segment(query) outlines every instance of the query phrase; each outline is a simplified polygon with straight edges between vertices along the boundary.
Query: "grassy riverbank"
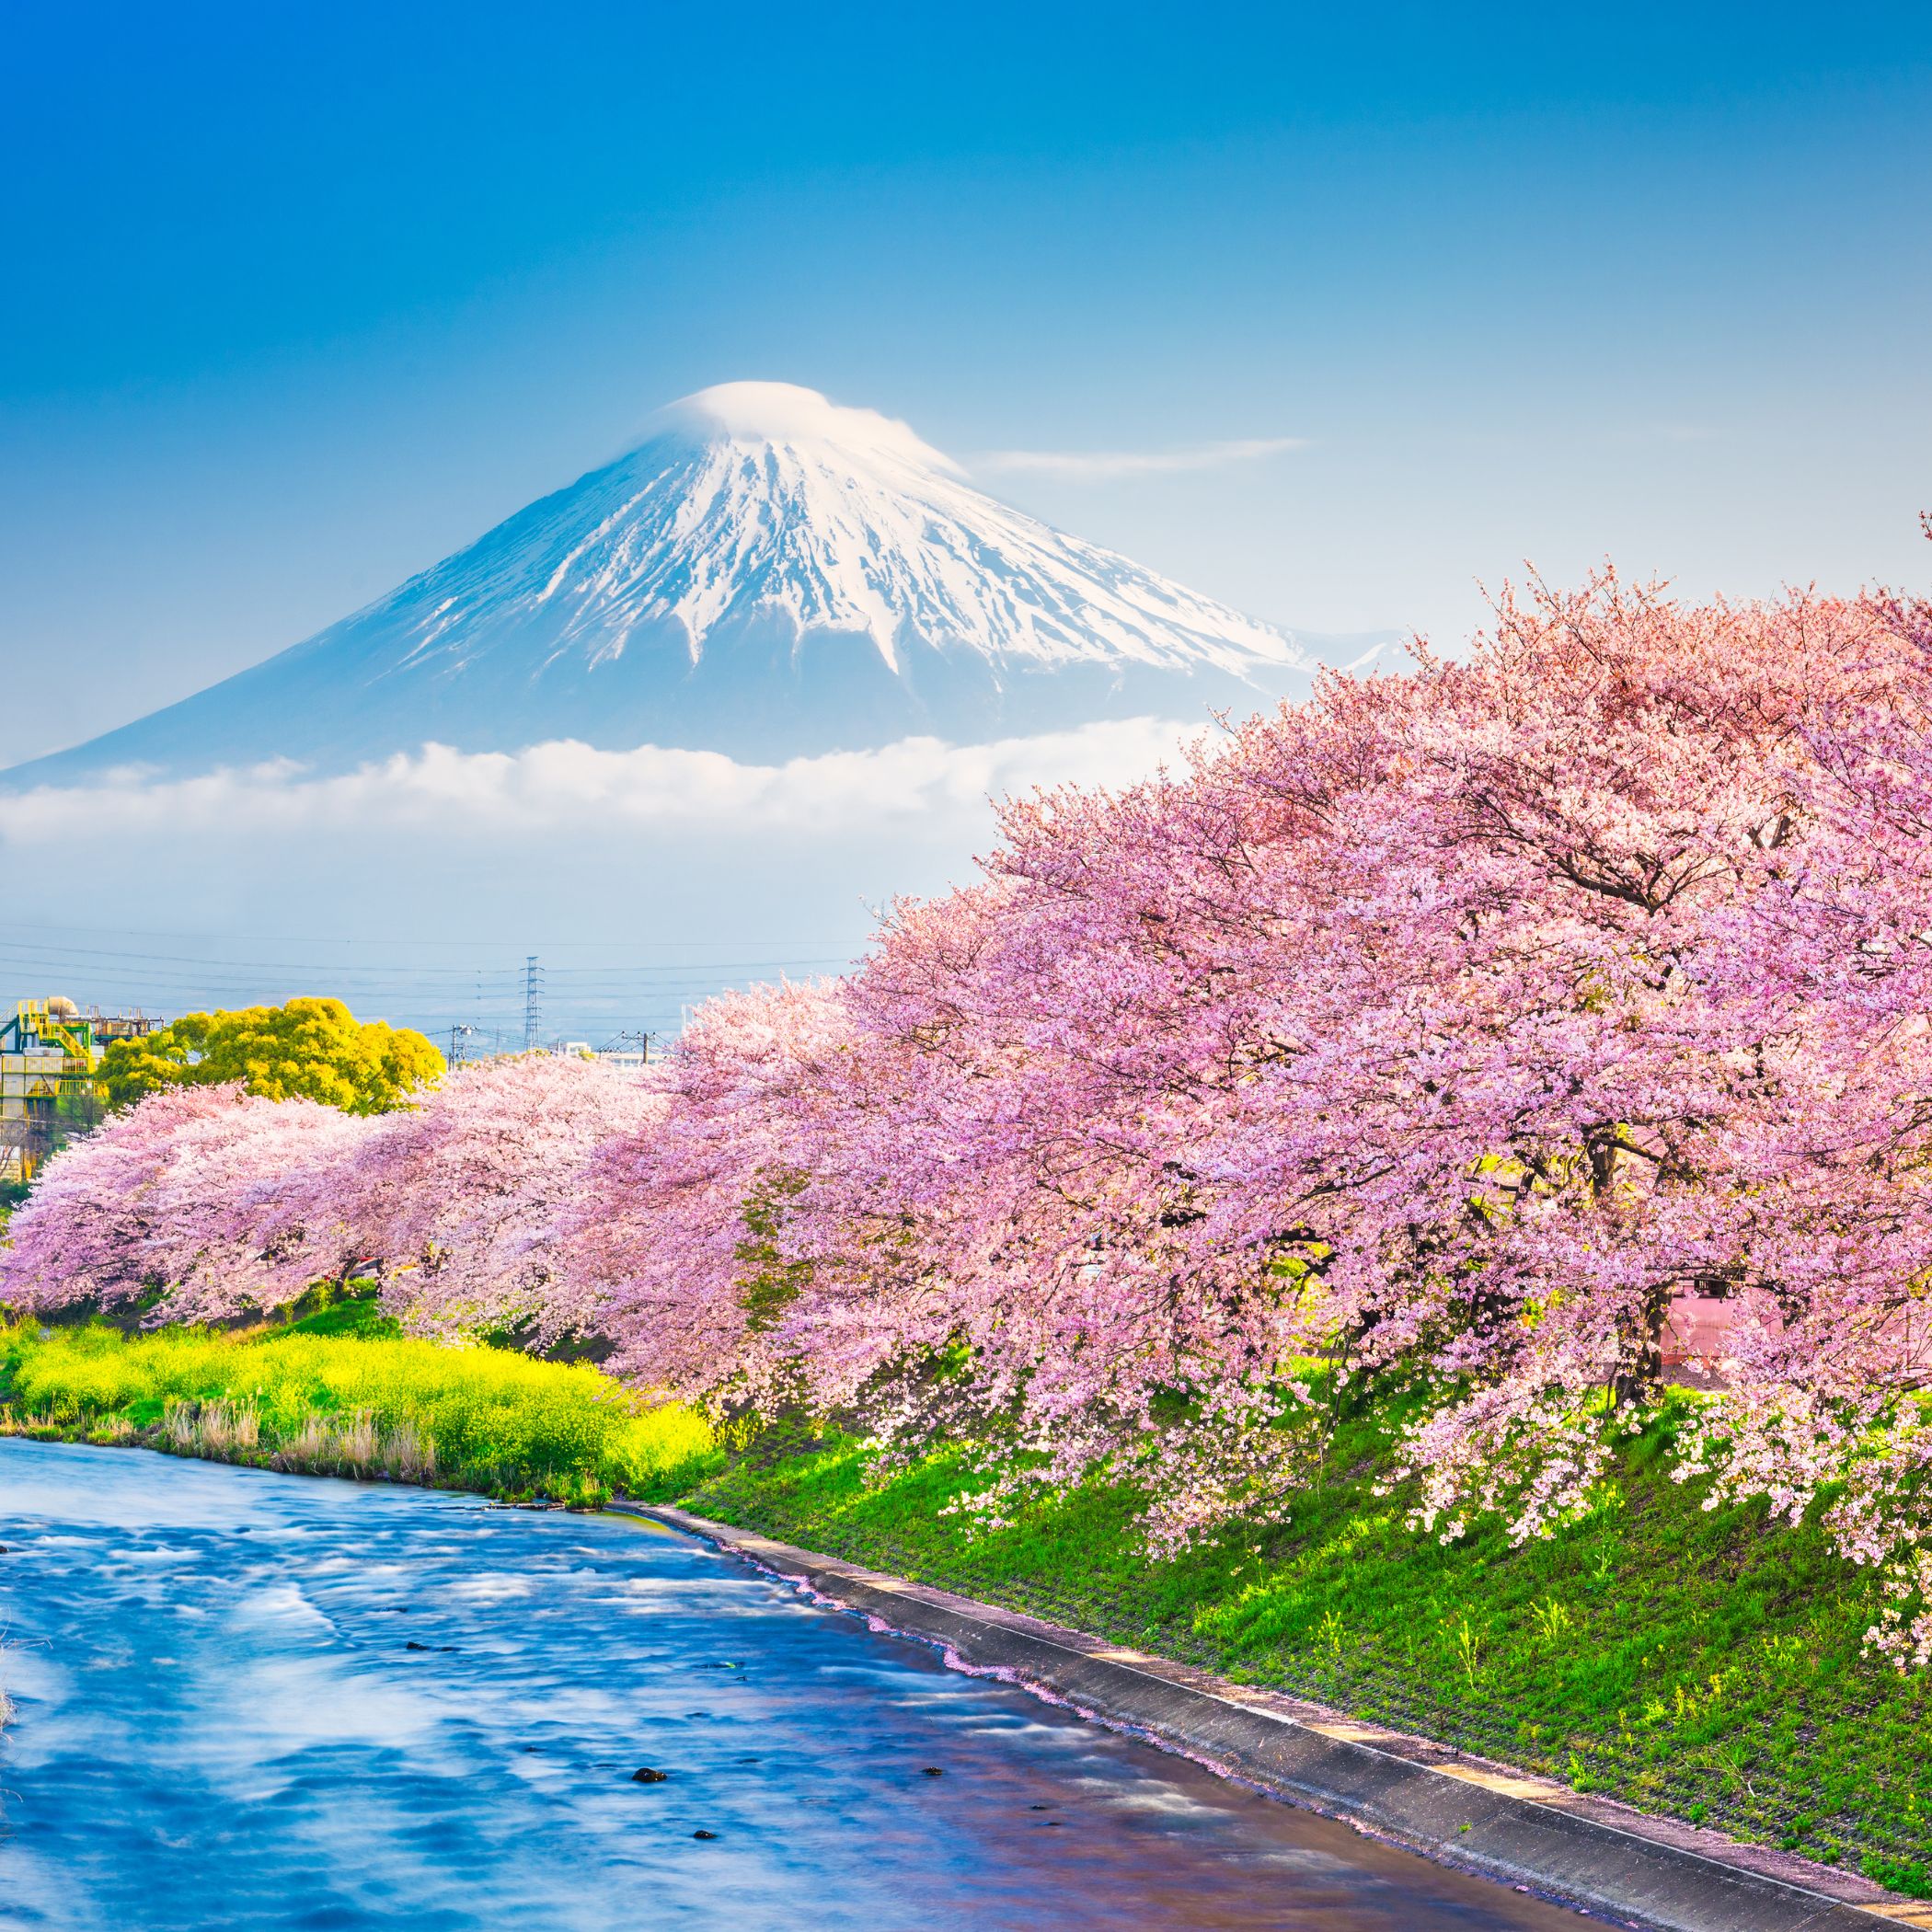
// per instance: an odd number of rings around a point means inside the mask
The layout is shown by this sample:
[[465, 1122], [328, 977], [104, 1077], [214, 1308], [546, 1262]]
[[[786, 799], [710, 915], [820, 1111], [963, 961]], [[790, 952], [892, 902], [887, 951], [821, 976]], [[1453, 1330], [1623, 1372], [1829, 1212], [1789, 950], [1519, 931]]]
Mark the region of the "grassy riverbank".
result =
[[699, 1513], [1297, 1694], [1662, 1811], [1848, 1867], [1911, 1894], [1932, 1894], [1932, 1685], [1860, 1654], [1875, 1606], [1869, 1577], [1830, 1555], [1815, 1530], [1768, 1527], [1761, 1509], [1704, 1512], [1700, 1488], [1675, 1485], [1662, 1470], [1665, 1423], [1628, 1449], [1604, 1508], [1557, 1539], [1515, 1550], [1493, 1529], [1446, 1548], [1404, 1526], [1402, 1499], [1373, 1494], [1386, 1441], [1371, 1417], [1345, 1431], [1330, 1466], [1342, 1473], [1299, 1501], [1287, 1526], [1249, 1525], [1179, 1560], [1151, 1562], [1134, 1549], [1132, 1494], [1099, 1483], [1043, 1498], [1006, 1530], [974, 1533], [943, 1509], [957, 1494], [983, 1486], [954, 1454], [872, 1478], [857, 1444], [766, 1439], [686, 1499]]
[[293, 1326], [241, 1336], [174, 1329], [131, 1336], [100, 1325], [44, 1330], [30, 1323], [0, 1328], [0, 1432], [132, 1444], [293, 1470], [438, 1484], [512, 1499], [595, 1504], [615, 1491], [644, 1496], [671, 1494], [719, 1460], [705, 1420], [679, 1406], [650, 1407], [590, 1365], [542, 1362], [507, 1350], [447, 1348], [391, 1334], [352, 1332], [367, 1324], [363, 1306], [351, 1303]]

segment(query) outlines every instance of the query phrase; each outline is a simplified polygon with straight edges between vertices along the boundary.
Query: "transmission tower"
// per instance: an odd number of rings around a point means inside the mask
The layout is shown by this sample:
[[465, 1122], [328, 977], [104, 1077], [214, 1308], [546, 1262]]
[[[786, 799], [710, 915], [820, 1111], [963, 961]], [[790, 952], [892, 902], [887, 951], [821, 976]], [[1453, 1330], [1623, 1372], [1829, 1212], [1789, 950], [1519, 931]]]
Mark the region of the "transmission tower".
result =
[[542, 976], [537, 955], [527, 956], [524, 981], [524, 1052], [534, 1051], [538, 1043], [541, 1018]]

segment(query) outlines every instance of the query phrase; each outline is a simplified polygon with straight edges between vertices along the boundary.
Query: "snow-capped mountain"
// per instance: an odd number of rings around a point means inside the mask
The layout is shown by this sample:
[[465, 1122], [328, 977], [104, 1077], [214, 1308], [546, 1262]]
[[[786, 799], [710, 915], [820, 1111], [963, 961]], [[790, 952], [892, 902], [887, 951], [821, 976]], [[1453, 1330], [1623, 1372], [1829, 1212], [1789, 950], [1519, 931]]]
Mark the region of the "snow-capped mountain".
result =
[[718, 751], [749, 762], [877, 746], [922, 732], [965, 743], [1136, 713], [1199, 720], [1211, 706], [1251, 707], [1302, 684], [1311, 661], [1295, 639], [993, 500], [903, 424], [786, 384], [736, 383], [707, 389], [663, 410], [648, 440], [317, 636], [160, 712], [7, 774], [9, 783], [63, 782], [122, 766], [176, 773], [282, 759], [337, 771], [434, 742], [471, 752], [504, 752], [567, 737], [615, 751], [646, 744]]

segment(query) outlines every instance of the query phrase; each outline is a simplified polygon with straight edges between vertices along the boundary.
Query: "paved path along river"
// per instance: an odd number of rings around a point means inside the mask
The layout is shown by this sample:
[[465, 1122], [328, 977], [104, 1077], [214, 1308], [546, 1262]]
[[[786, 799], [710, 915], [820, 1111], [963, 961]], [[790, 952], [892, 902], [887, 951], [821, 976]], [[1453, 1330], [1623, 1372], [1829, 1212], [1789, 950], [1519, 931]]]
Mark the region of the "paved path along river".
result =
[[627, 1519], [504, 1511], [470, 1497], [282, 1476], [121, 1451], [0, 1440], [0, 1676], [18, 1708], [0, 1743], [0, 1928], [19, 1932], [216, 1932], [216, 1928], [467, 1928], [798, 1927], [1227, 1927], [1303, 1932], [1552, 1932], [1580, 1917], [1382, 1846], [998, 1685], [955, 1673], [926, 1647], [876, 1632], [693, 1540]]

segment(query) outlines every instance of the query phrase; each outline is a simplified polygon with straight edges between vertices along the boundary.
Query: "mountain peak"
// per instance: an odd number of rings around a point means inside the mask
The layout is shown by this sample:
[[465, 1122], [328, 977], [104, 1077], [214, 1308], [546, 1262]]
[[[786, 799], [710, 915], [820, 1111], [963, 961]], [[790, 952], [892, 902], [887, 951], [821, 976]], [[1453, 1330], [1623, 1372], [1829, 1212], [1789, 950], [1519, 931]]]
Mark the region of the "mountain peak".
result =
[[923, 441], [905, 422], [869, 409], [835, 404], [820, 392], [801, 385], [769, 381], [740, 381], [713, 385], [678, 400], [658, 413], [661, 432], [683, 431], [701, 440], [805, 448], [952, 473], [960, 469], [953, 460]]

